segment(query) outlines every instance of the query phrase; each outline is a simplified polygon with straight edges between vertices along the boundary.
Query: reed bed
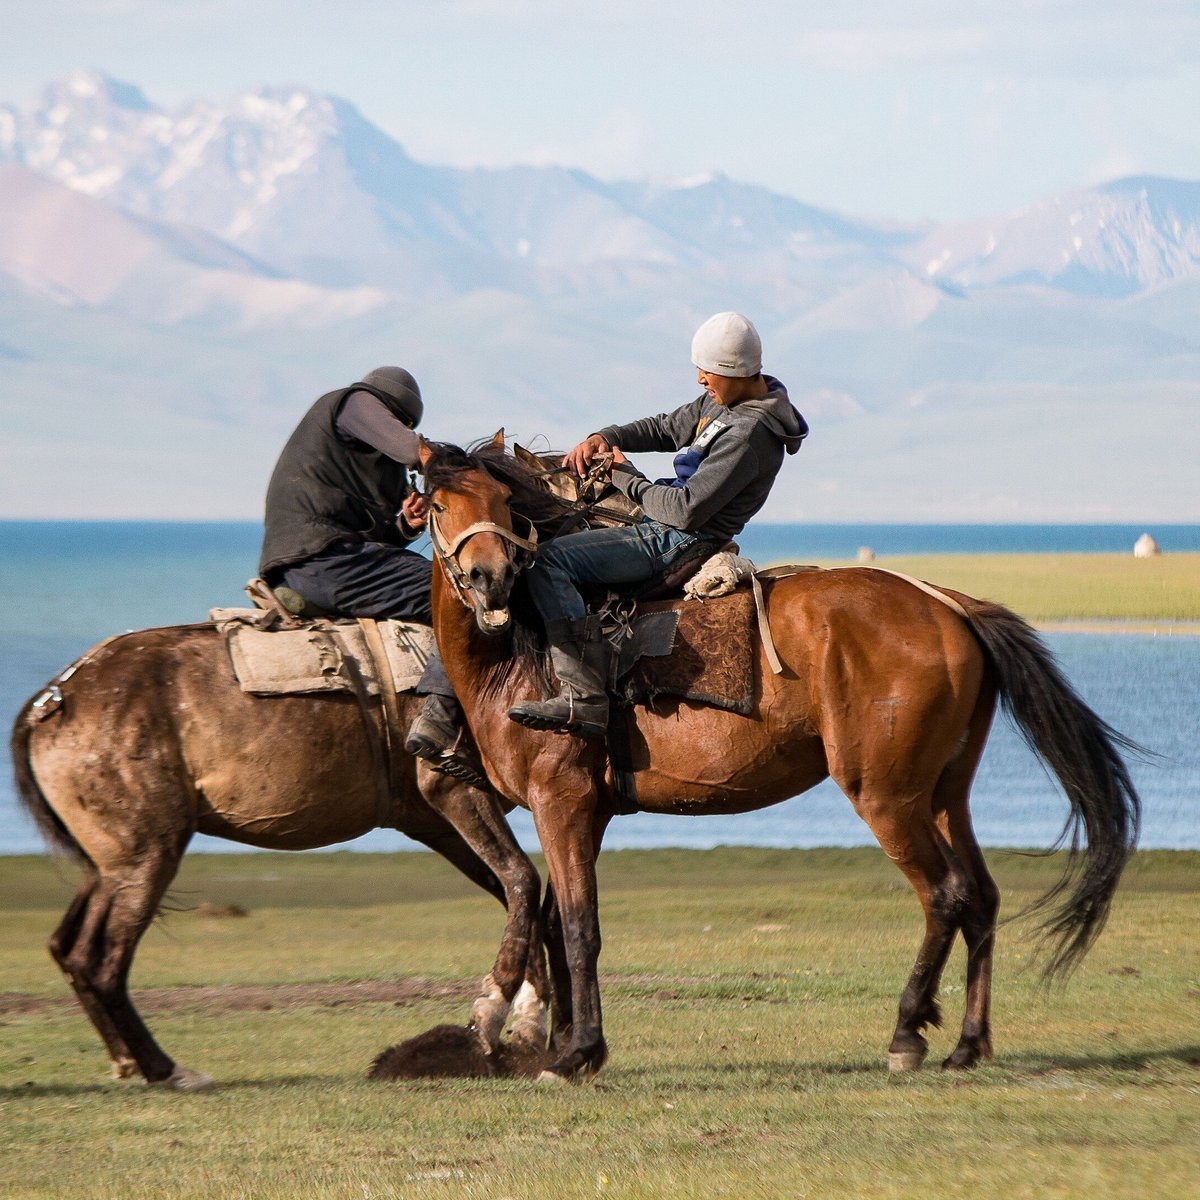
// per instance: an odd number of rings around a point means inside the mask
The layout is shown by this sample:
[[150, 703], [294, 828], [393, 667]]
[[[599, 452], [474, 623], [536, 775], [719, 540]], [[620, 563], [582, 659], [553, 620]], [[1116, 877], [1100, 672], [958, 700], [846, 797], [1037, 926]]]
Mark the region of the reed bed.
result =
[[[1034, 622], [1096, 621], [1101, 622], [1200, 622], [1200, 553], [1179, 553], [1144, 559], [1114, 554], [1022, 554], [982, 555], [956, 554], [880, 557], [873, 564], [979, 597], [1001, 602]], [[827, 561], [819, 565], [846, 567], [847, 563]]]

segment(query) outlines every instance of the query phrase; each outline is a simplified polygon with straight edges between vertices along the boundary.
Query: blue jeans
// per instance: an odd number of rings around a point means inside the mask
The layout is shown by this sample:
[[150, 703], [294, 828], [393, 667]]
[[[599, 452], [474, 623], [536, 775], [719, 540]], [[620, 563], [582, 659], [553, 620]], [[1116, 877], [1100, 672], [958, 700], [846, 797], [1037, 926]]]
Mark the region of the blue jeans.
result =
[[584, 618], [586, 607], [577, 583], [619, 585], [642, 583], [669, 571], [684, 550], [698, 541], [709, 540], [703, 535], [679, 530], [647, 519], [634, 526], [587, 530], [557, 538], [541, 550], [525, 576], [530, 596], [543, 621]]

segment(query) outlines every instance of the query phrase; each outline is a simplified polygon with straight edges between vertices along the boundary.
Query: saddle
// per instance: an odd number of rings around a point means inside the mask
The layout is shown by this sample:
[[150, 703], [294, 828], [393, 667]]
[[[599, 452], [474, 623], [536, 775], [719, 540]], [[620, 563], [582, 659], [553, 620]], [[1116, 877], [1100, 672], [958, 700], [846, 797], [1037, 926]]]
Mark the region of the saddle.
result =
[[[434, 645], [430, 626], [397, 620], [333, 619], [326, 616], [301, 616], [283, 603], [285, 597], [258, 578], [247, 584], [247, 592], [257, 605], [253, 609], [217, 608], [209, 614], [225, 641], [234, 673], [243, 691], [260, 696], [271, 696], [336, 691], [375, 696], [390, 690], [401, 693], [415, 688]], [[290, 595], [305, 603], [295, 592]]]
[[[328, 692], [350, 692], [357, 701], [379, 784], [376, 820], [381, 827], [390, 827], [403, 790], [404, 762], [400, 694], [414, 690], [434, 648], [433, 632], [430, 626], [403, 621], [362, 618], [334, 619], [319, 611], [298, 593], [285, 588], [273, 589], [263, 579], [255, 578], [244, 589], [257, 607], [250, 609], [213, 609], [209, 616], [223, 636], [235, 675], [243, 691], [261, 696], [279, 696]], [[378, 697], [380, 726], [372, 717], [372, 698]]]
[[674, 598], [640, 603], [618, 643], [613, 673], [615, 698], [622, 704], [645, 704], [653, 709], [660, 697], [666, 696], [708, 704], [744, 715], [751, 713], [754, 697], [755, 605], [752, 591], [744, 587], [701, 603]]

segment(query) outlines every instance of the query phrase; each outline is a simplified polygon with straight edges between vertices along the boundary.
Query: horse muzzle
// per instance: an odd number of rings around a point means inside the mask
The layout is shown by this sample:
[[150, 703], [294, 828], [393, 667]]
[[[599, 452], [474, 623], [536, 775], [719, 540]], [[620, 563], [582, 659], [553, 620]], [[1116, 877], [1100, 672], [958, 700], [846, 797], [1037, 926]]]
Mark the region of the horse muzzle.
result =
[[507, 631], [511, 621], [511, 614], [507, 607], [490, 609], [477, 604], [475, 608], [475, 615], [477, 626], [482, 633], [489, 636], [495, 636]]

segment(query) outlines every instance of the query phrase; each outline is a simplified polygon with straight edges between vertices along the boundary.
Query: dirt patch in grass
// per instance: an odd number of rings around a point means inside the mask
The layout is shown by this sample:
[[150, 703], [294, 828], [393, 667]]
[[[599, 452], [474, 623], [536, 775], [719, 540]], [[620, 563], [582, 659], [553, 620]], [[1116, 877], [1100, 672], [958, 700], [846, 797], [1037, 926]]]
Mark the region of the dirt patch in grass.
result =
[[[264, 1011], [305, 1007], [334, 1007], [381, 1003], [403, 1006], [430, 999], [469, 999], [478, 994], [478, 980], [438, 981], [412, 977], [402, 981], [374, 981], [338, 984], [291, 984], [270, 986], [168, 987], [132, 991], [131, 996], [137, 1008], [144, 1013], [165, 1013], [188, 1011], [216, 1014], [237, 1011]], [[71, 993], [61, 997], [36, 996], [19, 993], [0, 993], [0, 1018], [25, 1014], [61, 1012], [78, 1009], [78, 1001]]]
[[485, 1054], [477, 1033], [463, 1026], [439, 1025], [386, 1050], [375, 1059], [368, 1073], [368, 1078], [380, 1081], [428, 1078], [536, 1077], [549, 1066], [554, 1056], [551, 1051], [517, 1043], [501, 1043], [493, 1056]]
[[[144, 1014], [190, 1011], [214, 1015], [234, 1011], [264, 1011], [312, 1007], [335, 1007], [385, 1003], [403, 1007], [422, 1001], [474, 999], [479, 993], [478, 979], [442, 980], [414, 977], [403, 980], [338, 983], [161, 987], [131, 991], [134, 1006]], [[17, 1015], [77, 1011], [79, 1001], [68, 991], [62, 996], [42, 996], [0, 991], [0, 1020]], [[661, 986], [666, 981], [660, 976], [648, 974], [617, 974], [602, 976], [603, 985]], [[687, 986], [713, 983], [716, 976], [672, 977], [671, 984]], [[668, 998], [656, 992], [656, 998]], [[669, 998], [679, 998], [676, 991]]]

